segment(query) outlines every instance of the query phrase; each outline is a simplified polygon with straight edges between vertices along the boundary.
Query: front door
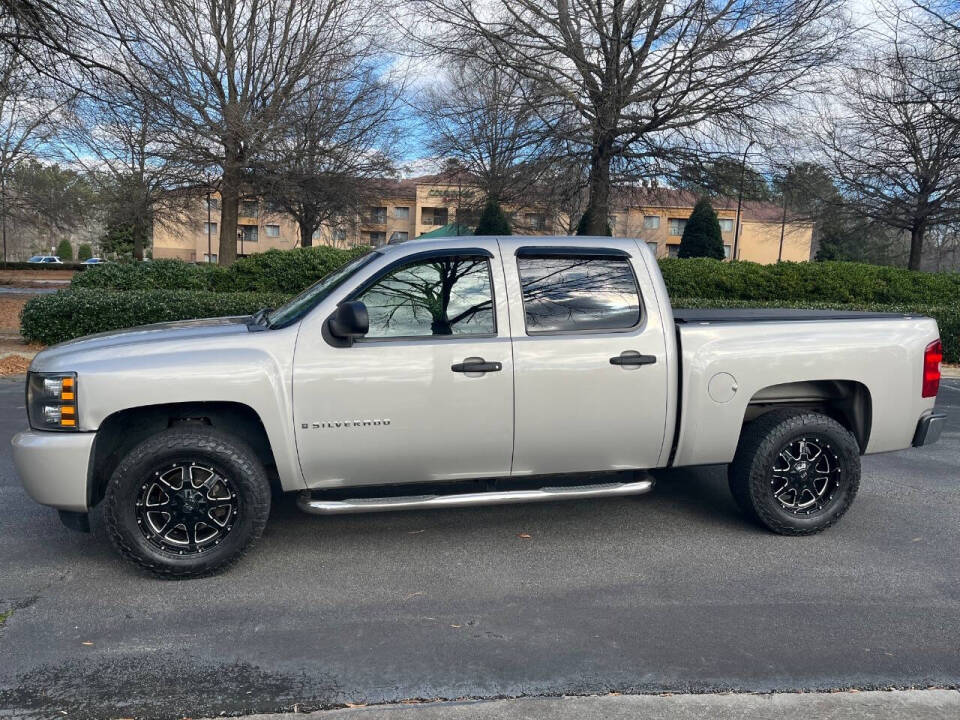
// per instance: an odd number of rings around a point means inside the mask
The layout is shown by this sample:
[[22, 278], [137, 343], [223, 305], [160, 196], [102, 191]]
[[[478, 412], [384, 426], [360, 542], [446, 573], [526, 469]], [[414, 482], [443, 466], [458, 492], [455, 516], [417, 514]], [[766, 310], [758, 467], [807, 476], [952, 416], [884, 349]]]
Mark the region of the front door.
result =
[[582, 247], [550, 247], [550, 239], [522, 238], [500, 241], [509, 296], [521, 298], [523, 303], [511, 303], [511, 317], [514, 339], [515, 394], [515, 439], [513, 475], [523, 475], [577, 471], [610, 471], [656, 467], [662, 454], [665, 431], [668, 374], [665, 336], [650, 277], [635, 241], [622, 239], [584, 240]]
[[371, 321], [368, 335], [347, 347], [335, 347], [323, 338], [318, 318], [308, 317], [300, 331], [295, 358], [293, 393], [297, 448], [308, 487], [436, 481], [509, 474], [513, 436], [513, 367], [502, 269], [496, 242], [479, 242], [475, 248], [410, 254], [376, 269], [370, 278], [349, 289], [343, 297], [364, 301]]

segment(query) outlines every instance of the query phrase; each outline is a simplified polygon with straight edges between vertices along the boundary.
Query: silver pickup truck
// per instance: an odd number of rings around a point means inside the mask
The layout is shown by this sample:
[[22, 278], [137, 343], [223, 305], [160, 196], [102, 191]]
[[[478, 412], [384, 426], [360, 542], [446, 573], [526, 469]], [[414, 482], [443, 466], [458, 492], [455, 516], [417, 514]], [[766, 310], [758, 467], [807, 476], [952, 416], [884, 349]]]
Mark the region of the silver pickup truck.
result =
[[37, 502], [57, 508], [67, 526], [89, 530], [88, 511], [102, 502], [109, 535], [122, 555], [158, 575], [180, 577], [207, 574], [225, 566], [246, 551], [263, 531], [275, 492], [297, 492], [302, 510], [319, 514], [635, 495], [652, 489], [651, 469], [728, 463], [730, 491], [746, 516], [777, 533], [800, 536], [826, 529], [845, 513], [858, 491], [861, 455], [933, 443], [941, 432], [944, 416], [934, 410], [942, 353], [936, 322], [924, 316], [792, 311], [673, 311], [653, 254], [642, 241], [615, 238], [468, 237], [413, 242], [368, 253], [319, 281], [279, 309], [248, 316], [167, 323], [85, 337], [49, 348], [35, 356], [26, 382], [29, 429], [13, 438], [14, 460], [26, 489]]

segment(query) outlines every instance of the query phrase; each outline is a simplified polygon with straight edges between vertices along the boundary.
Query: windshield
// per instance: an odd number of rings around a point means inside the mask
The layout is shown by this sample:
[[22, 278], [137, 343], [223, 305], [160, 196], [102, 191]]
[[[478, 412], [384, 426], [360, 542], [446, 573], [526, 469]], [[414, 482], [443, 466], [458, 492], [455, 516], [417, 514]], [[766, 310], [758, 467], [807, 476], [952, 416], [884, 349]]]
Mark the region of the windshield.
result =
[[266, 318], [268, 327], [284, 327], [300, 319], [355, 273], [378, 257], [381, 253], [371, 252], [352, 261], [327, 275], [309, 287], [280, 308], [269, 313]]

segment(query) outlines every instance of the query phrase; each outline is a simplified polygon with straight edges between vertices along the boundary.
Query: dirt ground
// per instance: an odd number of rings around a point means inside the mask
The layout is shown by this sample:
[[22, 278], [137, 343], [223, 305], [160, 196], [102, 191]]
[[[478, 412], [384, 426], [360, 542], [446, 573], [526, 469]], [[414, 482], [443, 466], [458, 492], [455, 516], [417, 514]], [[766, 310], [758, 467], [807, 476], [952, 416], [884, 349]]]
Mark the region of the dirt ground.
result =
[[19, 331], [19, 314], [24, 305], [32, 296], [30, 295], [22, 295], [24, 296], [0, 297], [0, 331]]
[[69, 283], [76, 271], [72, 270], [0, 270], [0, 285], [19, 287], [62, 285]]

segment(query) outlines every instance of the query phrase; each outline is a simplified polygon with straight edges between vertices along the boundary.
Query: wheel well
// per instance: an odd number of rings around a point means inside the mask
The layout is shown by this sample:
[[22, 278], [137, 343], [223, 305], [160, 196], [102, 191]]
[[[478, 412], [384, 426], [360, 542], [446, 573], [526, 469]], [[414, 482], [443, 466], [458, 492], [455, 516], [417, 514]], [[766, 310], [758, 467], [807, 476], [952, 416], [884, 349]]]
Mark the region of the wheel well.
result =
[[150, 436], [180, 423], [196, 423], [218, 428], [239, 438], [250, 446], [264, 466], [274, 488], [279, 490], [279, 481], [274, 457], [264, 425], [256, 411], [244, 404], [228, 402], [199, 402], [154, 405], [125, 409], [107, 417], [97, 430], [92, 452], [92, 461], [88, 491], [88, 507], [92, 507], [102, 500], [108, 482], [116, 467], [131, 449]]
[[789, 407], [794, 407], [821, 412], [836, 420], [853, 433], [858, 443], [861, 453], [865, 452], [871, 429], [872, 407], [869, 389], [860, 382], [845, 380], [820, 380], [785, 383], [766, 387], [757, 392], [749, 402], [744, 420], [744, 426], [769, 411]]

